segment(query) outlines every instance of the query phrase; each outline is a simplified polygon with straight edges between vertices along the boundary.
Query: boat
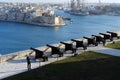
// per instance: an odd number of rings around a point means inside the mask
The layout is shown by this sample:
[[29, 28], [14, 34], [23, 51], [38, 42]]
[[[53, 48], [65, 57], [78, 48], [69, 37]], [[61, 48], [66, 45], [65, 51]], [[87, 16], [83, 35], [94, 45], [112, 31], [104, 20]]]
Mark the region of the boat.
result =
[[79, 16], [85, 16], [89, 15], [89, 12], [83, 11], [70, 11], [69, 14]]
[[88, 12], [85, 6], [84, 0], [71, 0], [71, 2], [70, 9], [66, 9], [64, 12], [68, 13], [72, 15], [81, 16], [85, 16], [89, 15], [89, 10]]
[[71, 18], [69, 17], [61, 17], [65, 20], [71, 20]]

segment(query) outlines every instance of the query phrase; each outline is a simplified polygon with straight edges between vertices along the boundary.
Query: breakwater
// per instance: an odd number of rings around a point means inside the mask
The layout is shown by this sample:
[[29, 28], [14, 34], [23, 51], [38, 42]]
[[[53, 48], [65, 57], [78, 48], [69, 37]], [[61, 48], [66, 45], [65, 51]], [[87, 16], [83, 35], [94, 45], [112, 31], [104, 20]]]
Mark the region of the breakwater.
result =
[[[114, 37], [115, 38], [119, 39], [120, 37], [120, 30], [116, 31], [112, 31], [114, 32], [109, 31], [111, 32], [99, 33], [99, 34], [86, 37], [84, 37], [81, 39], [73, 39], [79, 41], [83, 41], [83, 45], [87, 45], [85, 46], [87, 47], [92, 44], [93, 45], [98, 46], [96, 44], [95, 45], [93, 41], [95, 40], [95, 44], [96, 42], [98, 43], [99, 41], [102, 42], [103, 42], [103, 41], [99, 39], [98, 41], [97, 41], [97, 37], [95, 36], [99, 36], [98, 39], [100, 37], [104, 39], [106, 42], [109, 38], [110, 41], [114, 41]], [[3, 62], [18, 58], [24, 57], [29, 54], [31, 56], [35, 56], [35, 55], [34, 51], [31, 55], [30, 52], [31, 54], [31, 50], [23, 50], [25, 51], [21, 51], [13, 53], [12, 53], [5, 55], [1, 55], [0, 58], [0, 62]], [[46, 46], [42, 46], [42, 47], [35, 48], [40, 50], [43, 51], [47, 48], [49, 49], [45, 52], [47, 56], [47, 53], [51, 53], [51, 49]], [[65, 48], [65, 45], [60, 43], [55, 43], [57, 44], [51, 44], [52, 46], [56, 46], [56, 47], [60, 46], [60, 48]], [[72, 48], [73, 46], [76, 47], [74, 46], [78, 44], [72, 42], [74, 41], [72, 40], [68, 41], [65, 41], [65, 43], [68, 43], [73, 44]], [[80, 45], [79, 47], [81, 47]]]

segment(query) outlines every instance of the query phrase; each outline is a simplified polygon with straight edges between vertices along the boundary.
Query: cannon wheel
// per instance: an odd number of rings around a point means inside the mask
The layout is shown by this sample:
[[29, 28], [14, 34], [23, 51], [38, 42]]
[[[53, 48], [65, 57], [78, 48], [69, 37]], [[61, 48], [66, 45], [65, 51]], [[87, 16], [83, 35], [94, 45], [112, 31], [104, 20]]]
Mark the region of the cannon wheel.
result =
[[95, 46], [98, 46], [98, 43], [96, 41]]

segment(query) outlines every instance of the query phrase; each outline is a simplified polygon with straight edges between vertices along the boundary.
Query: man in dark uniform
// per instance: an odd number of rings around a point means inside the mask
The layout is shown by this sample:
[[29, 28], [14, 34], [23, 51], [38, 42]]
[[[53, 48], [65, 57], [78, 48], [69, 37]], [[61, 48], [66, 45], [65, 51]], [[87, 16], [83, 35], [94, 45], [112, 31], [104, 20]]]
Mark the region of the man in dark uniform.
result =
[[27, 64], [28, 71], [31, 70], [31, 64], [29, 56], [28, 55], [26, 56]]

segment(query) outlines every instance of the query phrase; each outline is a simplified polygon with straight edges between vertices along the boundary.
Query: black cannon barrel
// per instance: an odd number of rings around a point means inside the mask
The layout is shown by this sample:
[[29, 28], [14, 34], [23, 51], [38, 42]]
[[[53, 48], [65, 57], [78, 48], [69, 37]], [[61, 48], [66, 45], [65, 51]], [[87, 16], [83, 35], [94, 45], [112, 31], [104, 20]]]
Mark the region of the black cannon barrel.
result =
[[102, 33], [98, 33], [105, 36], [109, 35], [107, 36], [111, 36], [108, 34]]
[[98, 38], [102, 40], [104, 38], [98, 35], [91, 35], [97, 38], [96, 39]]
[[116, 34], [115, 32], [107, 31], [107, 33], [111, 33]]
[[78, 42], [82, 42], [84, 41], [80, 40], [71, 39], [71, 41]]
[[88, 37], [83, 37], [83, 38], [88, 39], [93, 39]]
[[94, 36], [96, 38], [96, 42], [98, 42], [99, 43], [103, 41], [103, 38], [101, 36], [97, 35], [91, 35]]
[[98, 35], [93, 35], [91, 36], [100, 37], [99, 35]]
[[111, 35], [103, 33], [98, 33], [104, 36], [104, 38], [106, 38], [110, 39], [111, 37]]
[[73, 52], [73, 44], [71, 43], [59, 42], [65, 45], [65, 51], [72, 50]]
[[31, 47], [30, 49], [34, 51], [40, 51], [38, 52], [42, 53], [44, 52], [37, 49]]
[[96, 39], [94, 38], [84, 37], [82, 38], [88, 39], [88, 43], [90, 41], [94, 41]]
[[71, 43], [60, 42], [61, 43], [65, 45], [67, 45]]
[[59, 48], [51, 45], [46, 44], [48, 45], [45, 45], [51, 48]]
[[71, 39], [71, 41], [78, 42], [80, 40]]
[[88, 45], [92, 45], [90, 44], [97, 46], [98, 44], [96, 42], [95, 38], [94, 38], [82, 37], [88, 40]]
[[47, 61], [48, 59], [48, 57], [47, 56], [43, 56], [44, 52], [37, 49], [31, 47], [30, 49], [34, 51], [35, 51], [35, 59], [43, 58], [43, 61]]
[[53, 51], [59, 51], [60, 48], [50, 45], [47, 44], [46, 46], [50, 47], [52, 50]]
[[77, 42], [79, 40], [71, 39], [71, 41]]
[[112, 38], [117, 37], [118, 39], [118, 34], [114, 32], [107, 31], [107, 33], [110, 33]]
[[59, 57], [63, 56], [63, 54], [64, 53], [60, 52], [60, 48], [53, 46], [47, 44], [46, 46], [50, 47], [52, 49], [51, 53], [52, 55], [57, 54], [59, 55]]
[[103, 33], [98, 33], [104, 36], [104, 40], [109, 39], [110, 39], [110, 41], [114, 40], [111, 38], [111, 35]]
[[83, 42], [84, 41], [82, 41], [71, 39], [72, 41], [76, 42], [76, 48], [80, 47], [84, 47]]

